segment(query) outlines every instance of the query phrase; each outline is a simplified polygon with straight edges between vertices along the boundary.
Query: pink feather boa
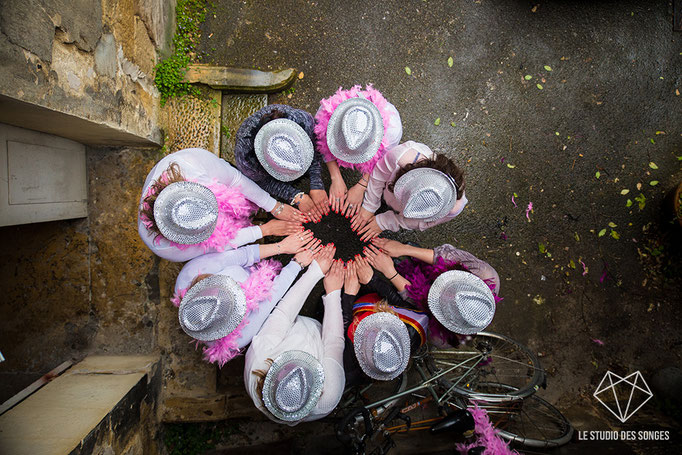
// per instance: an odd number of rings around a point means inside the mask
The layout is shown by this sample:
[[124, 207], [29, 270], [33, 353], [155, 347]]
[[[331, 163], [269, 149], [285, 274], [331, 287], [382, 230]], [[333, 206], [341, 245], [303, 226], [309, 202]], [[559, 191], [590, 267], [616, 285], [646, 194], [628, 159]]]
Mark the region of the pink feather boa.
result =
[[378, 151], [372, 159], [366, 162], [357, 164], [350, 163], [337, 159], [331, 152], [327, 144], [327, 127], [332, 114], [336, 108], [344, 101], [353, 98], [361, 96], [372, 102], [378, 109], [382, 117], [384, 127], [384, 131], [388, 130], [391, 118], [391, 111], [388, 110], [388, 102], [379, 91], [374, 89], [370, 83], [363, 91], [360, 85], [356, 85], [348, 90], [344, 90], [341, 86], [336, 93], [330, 97], [320, 101], [321, 108], [318, 111], [315, 117], [315, 125], [314, 130], [316, 137], [317, 148], [326, 160], [324, 161], [336, 160], [339, 166], [348, 168], [352, 168], [364, 173], [371, 173], [377, 163], [387, 151], [387, 137], [385, 133]]
[[[203, 185], [210, 189], [216, 197], [219, 209], [217, 224], [211, 236], [203, 242], [195, 245], [179, 244], [169, 240], [170, 245], [182, 250], [195, 246], [200, 246], [204, 252], [223, 252], [227, 244], [234, 249], [234, 246], [230, 241], [235, 238], [239, 230], [251, 225], [251, 217], [258, 210], [257, 206], [250, 201], [243, 195], [239, 186], [228, 187], [214, 179], [212, 183]], [[149, 230], [152, 221], [141, 215], [142, 221]], [[149, 186], [145, 199], [153, 193], [153, 187]], [[154, 241], [158, 246], [162, 236], [158, 235]], [[162, 181], [167, 177], [165, 173], [158, 178]], [[148, 204], [143, 202], [144, 207], [147, 208]]]
[[[216, 363], [221, 367], [240, 353], [237, 343], [242, 331], [249, 324], [248, 315], [253, 311], [258, 308], [260, 303], [270, 297], [273, 284], [282, 267], [281, 263], [275, 260], [264, 260], [250, 267], [250, 276], [241, 285], [246, 297], [246, 313], [244, 318], [238, 326], [228, 335], [220, 339], [210, 342], [206, 342], [203, 351], [205, 360], [210, 363]], [[181, 289], [176, 292], [170, 300], [178, 308], [188, 289]], [[197, 341], [197, 348], [201, 342]]]
[[[458, 270], [469, 271], [467, 267], [458, 262], [452, 261], [447, 261], [440, 256], [433, 265], [416, 259], [407, 259], [398, 264], [397, 271], [411, 283], [406, 288], [408, 297], [416, 304], [418, 308], [430, 315], [431, 314], [428, 305], [428, 293], [434, 280], [441, 274], [450, 270]], [[429, 337], [438, 344], [444, 344], [454, 346], [458, 345], [460, 342], [459, 336], [451, 332], [442, 325], [435, 317], [429, 317]], [[502, 302], [502, 298], [498, 297], [495, 291], [493, 280], [484, 280], [493, 293], [496, 303]]]
[[475, 425], [474, 432], [478, 441], [468, 444], [458, 443], [454, 446], [461, 455], [466, 455], [471, 448], [478, 447], [486, 447], [482, 455], [518, 455], [518, 452], [509, 448], [508, 443], [498, 436], [498, 431], [493, 426], [485, 410], [480, 408], [476, 405], [468, 409], [474, 419]]

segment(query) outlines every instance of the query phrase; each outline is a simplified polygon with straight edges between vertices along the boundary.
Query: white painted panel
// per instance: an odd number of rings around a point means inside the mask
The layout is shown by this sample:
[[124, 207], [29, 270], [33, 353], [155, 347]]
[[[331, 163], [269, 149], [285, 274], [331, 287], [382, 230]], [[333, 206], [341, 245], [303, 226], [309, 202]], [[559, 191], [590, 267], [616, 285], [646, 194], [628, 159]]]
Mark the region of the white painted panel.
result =
[[12, 141], [7, 141], [8, 156], [9, 200], [9, 205], [61, 202], [77, 202], [87, 198], [87, 190], [83, 177], [85, 173], [85, 152], [80, 149], [64, 149]]
[[0, 226], [13, 225], [83, 217], [87, 217], [87, 176], [85, 154], [85, 147], [77, 142], [51, 135], [4, 124], [0, 124]]

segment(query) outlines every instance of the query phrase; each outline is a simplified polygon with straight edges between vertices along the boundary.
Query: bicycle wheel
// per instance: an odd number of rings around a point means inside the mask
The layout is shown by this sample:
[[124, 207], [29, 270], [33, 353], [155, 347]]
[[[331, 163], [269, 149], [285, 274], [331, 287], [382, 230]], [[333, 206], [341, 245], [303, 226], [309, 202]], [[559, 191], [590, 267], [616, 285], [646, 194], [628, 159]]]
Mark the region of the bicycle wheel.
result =
[[[465, 396], [470, 399], [481, 399], [487, 401], [504, 401], [527, 397], [533, 394], [544, 381], [544, 372], [537, 357], [526, 347], [508, 337], [493, 333], [481, 332], [468, 338], [465, 344], [452, 348], [430, 350], [425, 362], [428, 369], [434, 375], [453, 367], [457, 366], [438, 380], [446, 390]], [[490, 389], [485, 385], [490, 383], [507, 384], [513, 387], [503, 393]]]
[[[536, 395], [532, 395], [516, 402], [507, 405], [501, 404], [490, 406], [484, 405], [493, 424], [499, 431], [500, 436], [508, 441], [518, 443], [530, 448], [552, 448], [566, 444], [571, 440], [574, 430], [570, 423], [561, 412], [549, 403]], [[514, 387], [503, 384], [488, 384], [487, 387], [491, 390], [497, 390], [501, 393], [513, 391]]]

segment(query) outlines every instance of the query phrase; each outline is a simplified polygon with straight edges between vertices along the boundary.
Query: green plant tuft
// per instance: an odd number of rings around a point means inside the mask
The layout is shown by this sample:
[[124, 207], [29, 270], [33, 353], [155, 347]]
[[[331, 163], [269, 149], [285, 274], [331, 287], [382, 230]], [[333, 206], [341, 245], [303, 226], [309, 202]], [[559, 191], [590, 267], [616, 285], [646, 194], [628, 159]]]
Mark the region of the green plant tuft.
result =
[[198, 95], [199, 89], [184, 81], [184, 77], [187, 67], [191, 62], [200, 38], [200, 25], [204, 21], [207, 9], [205, 0], [178, 0], [176, 8], [176, 31], [172, 40], [173, 50], [172, 55], [158, 63], [155, 69], [155, 84], [161, 95], [161, 106], [165, 104], [168, 99], [189, 94]]

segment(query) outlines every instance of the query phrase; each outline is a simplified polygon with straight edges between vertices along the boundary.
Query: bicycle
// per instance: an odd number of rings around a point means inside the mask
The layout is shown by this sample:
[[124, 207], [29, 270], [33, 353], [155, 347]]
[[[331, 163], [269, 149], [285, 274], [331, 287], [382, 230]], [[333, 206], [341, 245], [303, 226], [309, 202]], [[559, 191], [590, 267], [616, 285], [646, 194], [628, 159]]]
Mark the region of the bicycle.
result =
[[[505, 336], [487, 332], [482, 332], [467, 338], [465, 343], [455, 348], [441, 349], [425, 347], [413, 357], [407, 371], [393, 381], [382, 383], [373, 383], [363, 388], [347, 390], [337, 412], [342, 415], [337, 424], [337, 437], [357, 454], [385, 454], [395, 446], [394, 435], [410, 431], [429, 430], [433, 434], [450, 426], [458, 416], [454, 411], [465, 409], [473, 404], [485, 409], [501, 437], [510, 442], [536, 448], [551, 448], [566, 444], [573, 436], [573, 428], [565, 417], [554, 406], [534, 395], [540, 387], [546, 388], [546, 376], [537, 357], [526, 347]], [[408, 388], [409, 378], [416, 376], [420, 382]], [[469, 427], [463, 436], [470, 436], [474, 429]], [[411, 419], [414, 414], [422, 414], [419, 420]]]

